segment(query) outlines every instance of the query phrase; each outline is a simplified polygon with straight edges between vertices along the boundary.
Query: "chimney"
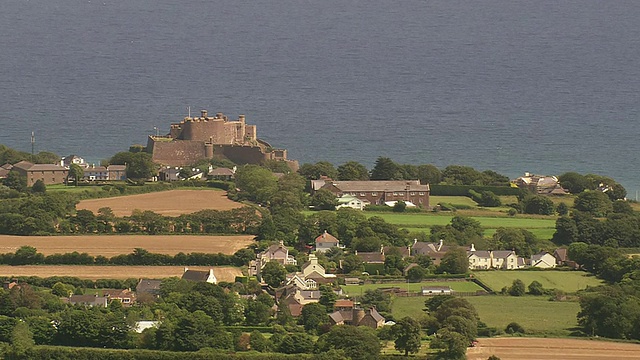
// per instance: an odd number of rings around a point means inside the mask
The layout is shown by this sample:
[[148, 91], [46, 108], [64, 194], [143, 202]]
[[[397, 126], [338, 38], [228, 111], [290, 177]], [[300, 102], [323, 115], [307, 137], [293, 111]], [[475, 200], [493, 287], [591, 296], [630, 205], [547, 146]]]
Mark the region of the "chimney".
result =
[[440, 239], [438, 246], [437, 251], [440, 251], [443, 245], [443, 239]]
[[208, 114], [207, 110], [201, 110], [201, 117], [205, 119], [206, 119]]
[[190, 269], [188, 267], [184, 267], [184, 272], [186, 272]]
[[384, 245], [381, 245], [380, 252], [382, 254], [384, 254]]
[[475, 252], [476, 250], [473, 243], [472, 242], [470, 250], [471, 252]]
[[417, 241], [417, 238], [414, 238], [414, 240], [413, 244], [416, 245]]

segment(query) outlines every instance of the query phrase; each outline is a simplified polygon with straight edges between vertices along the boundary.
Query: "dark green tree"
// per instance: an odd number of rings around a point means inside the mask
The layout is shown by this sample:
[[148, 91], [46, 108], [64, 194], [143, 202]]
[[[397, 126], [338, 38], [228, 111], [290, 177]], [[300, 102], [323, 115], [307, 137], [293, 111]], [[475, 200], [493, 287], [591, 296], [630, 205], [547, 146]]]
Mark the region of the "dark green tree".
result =
[[534, 279], [528, 287], [528, 290], [529, 294], [534, 295], [544, 295], [545, 291], [542, 284]]
[[345, 181], [360, 181], [369, 180], [369, 172], [365, 166], [355, 161], [350, 161], [341, 165], [337, 168], [338, 176], [338, 180]]
[[509, 295], [514, 296], [521, 296], [525, 295], [526, 290], [525, 285], [523, 281], [519, 279], [515, 279], [512, 284], [510, 288], [508, 290]]
[[330, 331], [320, 336], [316, 344], [315, 353], [322, 353], [329, 352], [333, 350], [344, 351], [344, 355], [353, 360], [361, 360], [376, 359], [380, 353], [381, 347], [380, 342], [373, 329], [366, 327], [344, 326], [333, 326]]
[[457, 360], [466, 358], [465, 354], [468, 344], [469, 346], [468, 339], [463, 335], [446, 328], [439, 330], [435, 338], [430, 344], [430, 348], [440, 350], [436, 356], [436, 359], [446, 360]]
[[339, 204], [335, 194], [330, 191], [326, 189], [319, 189], [312, 195], [311, 200], [311, 204], [315, 209], [320, 210], [335, 210], [335, 207]]
[[392, 328], [395, 339], [395, 349], [404, 353], [405, 357], [410, 353], [417, 353], [421, 346], [421, 330], [420, 323], [416, 320], [410, 317], [405, 317], [397, 322]]
[[595, 190], [593, 191], [586, 191], [578, 195], [574, 201], [574, 205], [575, 209], [584, 212], [591, 214], [596, 217], [603, 217], [610, 213], [613, 209], [612, 203], [608, 196], [600, 191]]
[[529, 214], [552, 215], [555, 213], [555, 207], [552, 200], [545, 196], [541, 195], [535, 195], [525, 198], [523, 201], [523, 209], [524, 213]]
[[76, 187], [77, 186], [79, 181], [83, 179], [84, 175], [84, 170], [79, 165], [74, 163], [70, 165], [68, 174], [67, 179], [67, 184], [68, 186], [70, 180], [73, 179], [73, 183]]
[[320, 327], [320, 326], [328, 322], [328, 318], [326, 310], [324, 306], [319, 303], [310, 303], [303, 306], [301, 313], [300, 322], [304, 327], [306, 331], [311, 331], [316, 332]]
[[135, 153], [130, 157], [130, 161], [126, 165], [126, 174], [127, 178], [132, 179], [146, 180], [152, 177], [157, 174], [157, 169], [154, 163], [150, 154], [145, 152], [138, 152], [140, 153]]
[[559, 176], [558, 180], [561, 186], [568, 191], [573, 194], [578, 194], [582, 192], [589, 187], [589, 180], [584, 176], [575, 172], [568, 172]]
[[325, 176], [332, 179], [338, 179], [338, 172], [332, 164], [326, 161], [320, 161], [314, 164], [304, 164], [299, 168], [298, 173], [305, 178], [309, 180], [320, 179], [321, 176]]
[[394, 162], [389, 158], [385, 157], [379, 157], [376, 161], [374, 168], [371, 171], [371, 180], [402, 180], [402, 175], [401, 170], [399, 165]]
[[19, 192], [25, 192], [27, 188], [27, 181], [26, 177], [21, 175], [16, 171], [10, 171], [6, 178], [3, 180], [3, 184], [7, 187], [11, 189], [15, 190]]
[[375, 289], [371, 290], [366, 290], [364, 294], [360, 299], [362, 305], [366, 307], [376, 307], [377, 310], [383, 312], [391, 312], [391, 296], [380, 289]]
[[563, 216], [567, 215], [569, 212], [569, 207], [564, 202], [560, 202], [556, 207], [556, 213], [557, 211], [558, 215]]
[[269, 261], [264, 267], [261, 271], [261, 274], [263, 281], [273, 288], [279, 287], [285, 279], [287, 271], [282, 265], [274, 261]]
[[469, 266], [469, 262], [466, 251], [462, 248], [454, 247], [447, 251], [442, 258], [437, 270], [439, 273], [460, 274], [464, 274], [468, 272]]
[[436, 166], [429, 164], [424, 165], [419, 165], [417, 169], [417, 174], [418, 178], [422, 184], [437, 184], [441, 182], [442, 178], [442, 173]]

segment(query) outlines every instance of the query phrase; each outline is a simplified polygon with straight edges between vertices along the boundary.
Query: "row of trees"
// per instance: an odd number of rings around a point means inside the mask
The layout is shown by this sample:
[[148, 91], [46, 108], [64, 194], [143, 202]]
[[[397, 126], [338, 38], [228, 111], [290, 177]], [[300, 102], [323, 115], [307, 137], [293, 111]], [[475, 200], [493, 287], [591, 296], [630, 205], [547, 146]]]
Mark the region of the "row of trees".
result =
[[188, 265], [201, 266], [220, 266], [224, 265], [243, 266], [248, 265], [249, 261], [255, 258], [254, 252], [249, 249], [242, 249], [231, 255], [222, 254], [192, 253], [185, 254], [181, 252], [175, 255], [151, 253], [139, 247], [129, 254], [116, 255], [110, 258], [101, 255], [93, 256], [86, 253], [74, 252], [70, 253], [45, 255], [38, 253], [36, 248], [29, 246], [23, 246], [15, 252], [0, 254], [0, 264], [16, 265], [39, 265], [43, 264], [52, 265], [121, 265], [176, 266]]
[[423, 183], [435, 184], [444, 183], [452, 185], [507, 185], [509, 181], [508, 177], [490, 170], [480, 172], [468, 166], [452, 165], [448, 166], [442, 170], [431, 164], [418, 165], [404, 164], [399, 164], [386, 157], [379, 157], [370, 171], [363, 165], [354, 161], [350, 161], [335, 168], [330, 162], [322, 161], [313, 164], [307, 163], [302, 165], [298, 171], [300, 175], [309, 180], [318, 179], [323, 176], [336, 180], [419, 180]]

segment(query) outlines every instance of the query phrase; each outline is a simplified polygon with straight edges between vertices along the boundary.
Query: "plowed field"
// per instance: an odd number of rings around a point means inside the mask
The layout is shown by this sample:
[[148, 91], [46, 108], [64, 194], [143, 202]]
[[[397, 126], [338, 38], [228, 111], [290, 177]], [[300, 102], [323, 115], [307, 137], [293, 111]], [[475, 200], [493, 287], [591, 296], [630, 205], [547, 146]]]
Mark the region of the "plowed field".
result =
[[75, 251], [82, 253], [87, 253], [94, 256], [101, 255], [108, 257], [130, 253], [136, 248], [142, 248], [152, 253], [157, 253], [174, 255], [180, 252], [187, 253], [197, 252], [208, 253], [223, 253], [229, 255], [234, 253], [238, 250], [247, 247], [253, 240], [253, 235], [229, 236], [184, 236], [156, 235], [152, 236], [138, 235], [98, 235], [76, 236], [30, 236], [26, 237], [20, 236], [0, 235], [0, 253], [14, 252], [20, 247], [26, 245], [33, 246], [41, 253], [48, 255], [58, 253], [69, 253]]
[[485, 360], [493, 354], [503, 360], [576, 360], [591, 359], [595, 360], [610, 359], [640, 359], [640, 345], [636, 344], [620, 343], [591, 340], [544, 338], [490, 338], [486, 339], [480, 339], [477, 347], [469, 348], [467, 352], [467, 360]]
[[[69, 276], [92, 280], [101, 279], [153, 278], [151, 279], [159, 279], [169, 277], [181, 277], [184, 271], [184, 267], [176, 266], [60, 266], [38, 265], [32, 265], [28, 266], [0, 266], [0, 276], [36, 276], [40, 277], [63, 276]], [[214, 273], [218, 281], [233, 282], [236, 276], [242, 275], [241, 269], [232, 267], [214, 267]], [[208, 270], [208, 268], [202, 267], [189, 267], [189, 269], [198, 270]]]
[[229, 200], [225, 191], [202, 189], [204, 190], [174, 190], [108, 198], [83, 200], [75, 208], [90, 210], [96, 214], [98, 209], [105, 207], [110, 207], [116, 216], [129, 216], [134, 209], [145, 210], [149, 210], [167, 216], [177, 216], [194, 212], [205, 209], [226, 210], [242, 207], [242, 204]]

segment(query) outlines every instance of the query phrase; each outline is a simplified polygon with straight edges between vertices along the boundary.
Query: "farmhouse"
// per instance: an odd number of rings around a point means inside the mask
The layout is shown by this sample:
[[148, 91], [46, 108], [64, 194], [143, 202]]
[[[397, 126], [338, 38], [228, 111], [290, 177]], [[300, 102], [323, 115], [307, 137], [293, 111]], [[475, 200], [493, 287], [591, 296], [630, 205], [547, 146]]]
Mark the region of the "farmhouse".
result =
[[324, 185], [320, 188], [329, 190], [338, 197], [349, 195], [376, 205], [382, 205], [387, 202], [400, 201], [410, 202], [420, 207], [429, 208], [429, 197], [430, 189], [428, 184], [422, 185], [419, 180], [383, 181], [340, 181], [326, 180]]
[[32, 186], [40, 179], [45, 185], [56, 184], [61, 184], [66, 181], [68, 174], [68, 169], [58, 165], [52, 164], [35, 164], [25, 161], [21, 161], [13, 165], [12, 171], [17, 171], [21, 176], [26, 177], [28, 187]]
[[108, 298], [109, 302], [115, 300], [119, 300], [122, 304], [122, 305], [127, 307], [133, 305], [136, 300], [136, 294], [129, 289], [120, 290], [118, 289], [114, 289], [112, 290], [103, 290], [102, 293], [103, 296]]
[[144, 294], [148, 294], [154, 298], [158, 298], [160, 295], [160, 287], [163, 280], [149, 279], [140, 279], [136, 287], [136, 292], [139, 297]]
[[90, 181], [107, 181], [122, 180], [126, 180], [126, 165], [110, 165], [106, 167], [104, 166], [94, 166], [87, 167], [83, 169], [84, 174], [83, 176], [83, 180]]
[[435, 265], [439, 265], [442, 258], [446, 253], [449, 249], [449, 246], [444, 245], [442, 239], [437, 243], [418, 242], [417, 240], [414, 240], [414, 244], [411, 248], [411, 255], [423, 255], [428, 256], [431, 258]]

